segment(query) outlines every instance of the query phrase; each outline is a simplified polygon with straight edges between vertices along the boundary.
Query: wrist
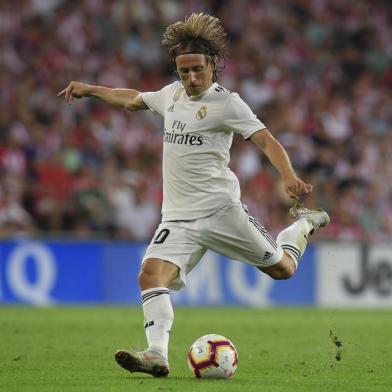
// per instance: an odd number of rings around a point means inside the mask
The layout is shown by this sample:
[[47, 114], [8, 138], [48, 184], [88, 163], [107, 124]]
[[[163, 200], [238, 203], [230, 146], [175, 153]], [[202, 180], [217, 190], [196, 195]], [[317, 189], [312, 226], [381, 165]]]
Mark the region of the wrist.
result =
[[85, 87], [85, 96], [96, 96], [98, 95], [98, 91], [97, 86], [89, 85], [86, 84]]
[[297, 176], [293, 169], [289, 169], [291, 170], [287, 170], [280, 172], [280, 173], [282, 180], [287, 181], [285, 180], [290, 180], [297, 177]]

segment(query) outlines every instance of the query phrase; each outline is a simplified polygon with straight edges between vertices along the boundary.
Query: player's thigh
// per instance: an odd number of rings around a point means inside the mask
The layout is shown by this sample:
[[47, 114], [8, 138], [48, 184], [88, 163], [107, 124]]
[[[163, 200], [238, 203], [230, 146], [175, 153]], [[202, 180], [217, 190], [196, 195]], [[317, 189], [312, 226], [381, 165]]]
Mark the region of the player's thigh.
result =
[[151, 263], [149, 259], [157, 259], [165, 261], [175, 265], [178, 269], [177, 277], [170, 283], [169, 288], [177, 290], [183, 287], [186, 283], [186, 276], [195, 266], [204, 254], [206, 250], [206, 248], [193, 240], [191, 233], [193, 231], [192, 222], [162, 222], [159, 226], [155, 233], [154, 237], [149, 245], [143, 258], [142, 271], [145, 267], [145, 263]]
[[206, 230], [203, 242], [207, 247], [230, 258], [238, 260], [264, 268], [275, 265], [281, 261], [283, 257], [283, 250], [276, 242], [272, 235], [254, 218], [250, 216], [244, 208], [239, 204], [235, 204], [224, 209], [216, 214], [210, 224], [210, 229]]

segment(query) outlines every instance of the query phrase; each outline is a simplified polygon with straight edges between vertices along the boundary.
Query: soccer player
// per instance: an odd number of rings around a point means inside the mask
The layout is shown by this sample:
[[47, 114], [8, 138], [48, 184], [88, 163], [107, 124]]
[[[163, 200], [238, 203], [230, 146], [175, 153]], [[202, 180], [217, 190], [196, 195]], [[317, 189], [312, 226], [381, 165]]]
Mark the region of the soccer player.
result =
[[183, 22], [177, 22], [167, 27], [161, 43], [168, 51], [180, 79], [156, 92], [141, 92], [131, 89], [112, 89], [73, 81], [57, 95], [64, 96], [67, 103], [71, 103], [74, 98], [96, 97], [111, 105], [123, 107], [130, 111], [150, 109], [164, 118], [163, 146], [163, 192], [162, 221], [146, 251], [139, 276], [146, 335], [149, 346], [146, 351], [120, 350], [116, 352], [115, 359], [122, 367], [131, 372], [145, 372], [157, 377], [169, 374], [168, 351], [169, 334], [174, 318], [169, 289], [177, 290], [185, 285], [187, 276], [208, 249], [255, 266], [274, 279], [287, 279], [295, 273], [298, 263], [306, 248], [308, 235], [316, 229], [330, 223], [326, 212], [319, 210], [310, 210], [296, 204], [290, 212], [295, 222], [282, 231], [275, 240], [262, 225], [250, 216], [240, 201], [240, 190], [237, 178], [228, 167], [230, 149], [234, 132], [255, 143], [267, 156], [280, 175], [289, 196], [295, 198], [312, 192], [312, 186], [298, 178], [283, 147], [271, 134], [238, 94], [229, 91], [217, 83], [217, 72], [219, 64], [226, 52], [226, 34], [217, 18], [203, 13], [189, 15]]

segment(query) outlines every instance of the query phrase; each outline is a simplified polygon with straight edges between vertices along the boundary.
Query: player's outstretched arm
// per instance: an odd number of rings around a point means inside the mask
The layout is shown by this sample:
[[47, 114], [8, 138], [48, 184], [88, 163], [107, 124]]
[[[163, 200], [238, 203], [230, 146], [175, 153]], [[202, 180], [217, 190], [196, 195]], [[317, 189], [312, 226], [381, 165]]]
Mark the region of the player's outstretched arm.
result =
[[114, 106], [123, 107], [129, 111], [144, 110], [148, 109], [147, 105], [144, 102], [139, 91], [131, 89], [117, 88], [113, 89], [101, 86], [95, 86], [75, 81], [71, 81], [66, 88], [56, 95], [60, 97], [64, 96], [65, 100], [68, 104], [71, 104], [74, 98], [92, 97], [96, 97], [109, 104]]
[[266, 154], [270, 161], [280, 174], [285, 186], [285, 189], [288, 195], [294, 199], [312, 192], [313, 186], [304, 182], [299, 178], [297, 176], [291, 164], [290, 160], [286, 151], [280, 143], [271, 134], [267, 129], [264, 129], [255, 133], [251, 136], [251, 140]]

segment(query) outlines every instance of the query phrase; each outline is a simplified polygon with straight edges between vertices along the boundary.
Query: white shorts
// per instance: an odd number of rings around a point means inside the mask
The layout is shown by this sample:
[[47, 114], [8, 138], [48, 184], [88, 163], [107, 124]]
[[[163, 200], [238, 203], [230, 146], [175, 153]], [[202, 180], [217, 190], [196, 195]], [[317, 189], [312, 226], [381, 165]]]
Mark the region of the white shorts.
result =
[[178, 266], [180, 270], [179, 277], [168, 287], [177, 291], [186, 285], [186, 276], [196, 265], [208, 248], [229, 258], [234, 259], [263, 268], [277, 264], [283, 258], [283, 250], [266, 230], [256, 219], [250, 216], [242, 204], [232, 204], [223, 208], [213, 215], [203, 218], [187, 221], [179, 221], [161, 222], [143, 258], [143, 262], [149, 258], [158, 258], [172, 263]]

